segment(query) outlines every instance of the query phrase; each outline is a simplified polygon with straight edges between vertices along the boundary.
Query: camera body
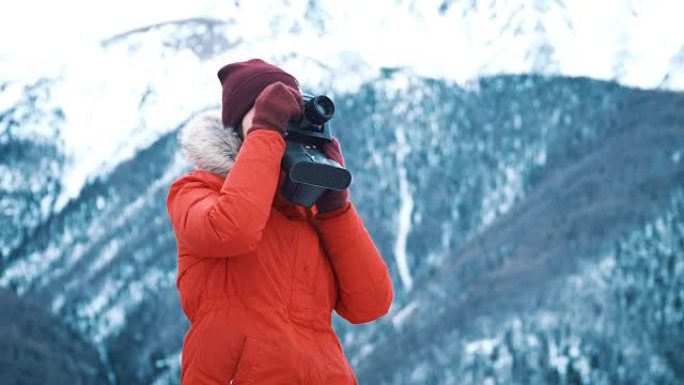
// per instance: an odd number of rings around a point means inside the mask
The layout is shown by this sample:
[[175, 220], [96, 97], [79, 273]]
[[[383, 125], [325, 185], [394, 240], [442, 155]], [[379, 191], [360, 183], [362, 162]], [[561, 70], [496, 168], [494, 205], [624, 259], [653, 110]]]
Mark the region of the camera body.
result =
[[281, 194], [290, 202], [310, 208], [327, 189], [343, 190], [351, 184], [352, 174], [335, 161], [327, 157], [320, 149], [321, 144], [332, 141], [332, 135], [329, 120], [333, 117], [335, 108], [331, 99], [324, 95], [315, 96], [308, 93], [303, 93], [302, 119], [298, 121], [289, 121], [285, 136], [286, 148], [281, 164], [287, 175], [281, 186]]

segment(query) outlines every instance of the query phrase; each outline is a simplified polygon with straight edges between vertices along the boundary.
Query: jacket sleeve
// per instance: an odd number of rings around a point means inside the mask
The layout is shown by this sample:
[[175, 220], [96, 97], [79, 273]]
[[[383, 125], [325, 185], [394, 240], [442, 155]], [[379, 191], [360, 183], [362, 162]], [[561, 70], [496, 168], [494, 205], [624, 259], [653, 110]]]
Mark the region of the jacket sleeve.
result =
[[321, 237], [337, 279], [338, 289], [338, 298], [335, 308], [338, 314], [353, 324], [365, 323], [378, 319], [389, 311], [394, 295], [391, 277], [387, 266], [373, 242], [353, 204], [349, 202], [343, 208], [327, 213], [315, 215], [313, 222]]
[[173, 226], [177, 241], [181, 245], [190, 253], [208, 257], [229, 257], [244, 254], [254, 250], [260, 241], [268, 218], [278, 182], [281, 159], [285, 149], [285, 141], [279, 133], [269, 130], [252, 130], [246, 137], [231, 169], [218, 192], [197, 177], [193, 177], [192, 173], [179, 179], [171, 186], [167, 199], [167, 210]]

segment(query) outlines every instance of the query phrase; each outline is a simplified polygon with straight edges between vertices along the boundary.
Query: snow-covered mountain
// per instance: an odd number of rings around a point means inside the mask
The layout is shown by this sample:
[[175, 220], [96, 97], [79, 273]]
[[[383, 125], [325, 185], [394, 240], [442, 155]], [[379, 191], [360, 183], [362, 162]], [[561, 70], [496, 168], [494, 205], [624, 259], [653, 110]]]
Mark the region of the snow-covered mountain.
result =
[[[646, 2], [607, 0], [598, 5], [588, 1], [432, 1], [375, 1], [317, 2], [309, 0], [224, 2], [202, 0], [190, 5], [183, 3], [123, 1], [106, 5], [69, 0], [54, 4], [30, 1], [8, 7], [0, 20], [0, 32], [5, 37], [0, 52], [0, 70], [3, 89], [0, 106], [4, 110], [20, 100], [25, 88], [47, 77], [51, 96], [47, 104], [64, 112], [65, 123], [60, 130], [70, 162], [64, 173], [64, 189], [57, 206], [76, 196], [88, 178], [108, 170], [170, 130], [191, 113], [219, 102], [216, 72], [225, 63], [257, 56], [275, 62], [295, 74], [309, 88], [332, 94], [351, 91], [378, 75], [383, 68], [400, 68], [419, 76], [443, 79], [465, 85], [479, 77], [500, 74], [537, 73], [566, 76], [587, 76], [639, 87], [684, 90], [684, 29], [678, 17], [684, 13], [684, 3], [675, 0]], [[38, 6], [45, 11], [39, 14], [33, 11]]]
[[[50, 310], [97, 350], [104, 371], [93, 375], [104, 383], [177, 383], [180, 348], [186, 325], [175, 292], [175, 244], [163, 202], [170, 182], [190, 167], [178, 155], [176, 133], [197, 111], [218, 107], [221, 92], [215, 71], [227, 62], [261, 56], [295, 73], [306, 89], [331, 95], [338, 105], [334, 126], [353, 174], [352, 196], [393, 273], [397, 295], [389, 316], [374, 324], [351, 327], [338, 317], [333, 320], [362, 383], [653, 383], [675, 383], [684, 377], [682, 325], [684, 232], [681, 226], [684, 167], [684, 31], [677, 19], [679, 2], [590, 2], [386, 1], [373, 2], [207, 2], [147, 9], [136, 3], [80, 9], [83, 16], [64, 29], [64, 17], [53, 17], [25, 26], [20, 17], [36, 3], [7, 12], [4, 27], [19, 35], [0, 50], [0, 285]], [[647, 372], [637, 362], [651, 362]], [[56, 12], [75, 4], [67, 1]]]

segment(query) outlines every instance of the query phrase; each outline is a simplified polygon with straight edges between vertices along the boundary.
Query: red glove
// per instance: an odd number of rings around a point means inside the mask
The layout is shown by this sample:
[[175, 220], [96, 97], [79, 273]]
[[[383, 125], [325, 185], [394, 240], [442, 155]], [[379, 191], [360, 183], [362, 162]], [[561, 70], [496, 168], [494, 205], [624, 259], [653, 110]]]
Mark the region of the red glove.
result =
[[268, 129], [279, 132], [284, 136], [287, 128], [288, 122], [292, 119], [300, 119], [302, 112], [302, 97], [299, 91], [281, 82], [275, 82], [264, 89], [259, 95], [255, 101], [254, 106], [254, 115], [252, 121], [252, 126], [248, 129], [247, 134], [252, 130], [257, 129]]
[[[347, 187], [346, 189], [340, 190], [327, 189], [319, 198], [316, 203], [317, 209], [319, 213], [326, 213], [344, 207], [349, 200], [349, 190]], [[326, 142], [320, 146], [321, 151], [329, 158], [336, 161], [343, 167], [345, 167], [345, 163], [341, 151], [340, 145], [337, 138], [333, 137], [332, 142]]]

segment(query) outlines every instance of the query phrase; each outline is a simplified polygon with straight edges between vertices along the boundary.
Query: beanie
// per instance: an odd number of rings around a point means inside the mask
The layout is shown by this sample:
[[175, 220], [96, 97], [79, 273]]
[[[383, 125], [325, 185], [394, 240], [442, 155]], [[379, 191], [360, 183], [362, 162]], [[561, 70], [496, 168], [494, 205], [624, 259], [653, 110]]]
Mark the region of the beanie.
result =
[[238, 131], [238, 135], [242, 136], [239, 126], [244, 116], [250, 109], [261, 92], [269, 85], [279, 81], [298, 90], [298, 81], [291, 75], [274, 65], [259, 59], [252, 59], [247, 61], [231, 63], [224, 66], [218, 71], [218, 77], [222, 85], [222, 123], [224, 127], [230, 127]]

